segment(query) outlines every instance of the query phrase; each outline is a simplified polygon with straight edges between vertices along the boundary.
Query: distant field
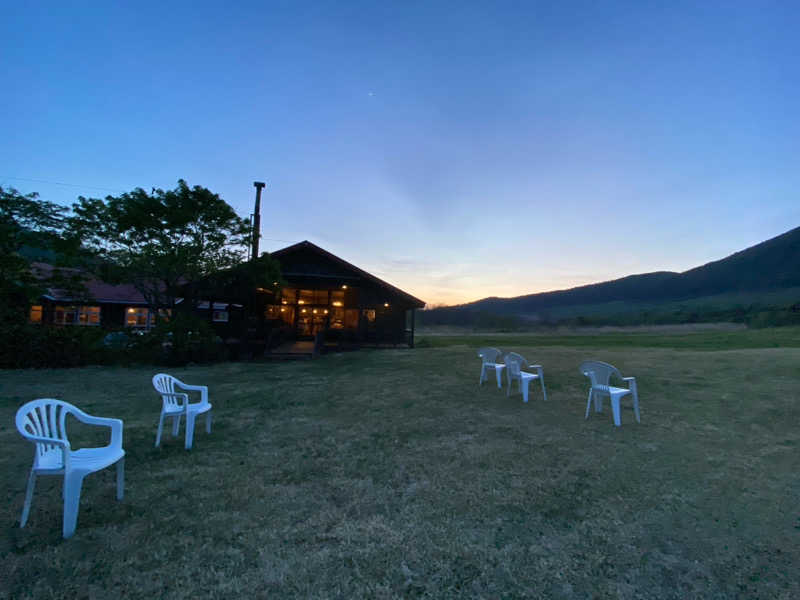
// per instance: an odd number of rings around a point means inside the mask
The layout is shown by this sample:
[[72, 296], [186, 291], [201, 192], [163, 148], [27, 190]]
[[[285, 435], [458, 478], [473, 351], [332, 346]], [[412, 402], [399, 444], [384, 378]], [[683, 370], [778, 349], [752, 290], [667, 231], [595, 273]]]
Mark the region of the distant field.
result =
[[[162, 449], [152, 448], [160, 403], [150, 388], [151, 368], [88, 368], [71, 370], [5, 371], [0, 374], [0, 486], [6, 496], [0, 506], [0, 597], [9, 598], [501, 598], [798, 598], [800, 553], [800, 328], [771, 330], [579, 335], [422, 337], [420, 349], [361, 351], [303, 362], [233, 363], [174, 371], [186, 381], [209, 384], [216, 417], [212, 435], [199, 430], [191, 453], [168, 434]], [[33, 448], [16, 433], [12, 416], [23, 401], [42, 396], [60, 397], [96, 414], [123, 418], [127, 456], [126, 499], [114, 501], [113, 469], [86, 478], [76, 537], [62, 541], [59, 480], [39, 478], [28, 527], [17, 528]], [[608, 412], [585, 419], [586, 382], [576, 369], [581, 360], [592, 357], [610, 361], [638, 379], [643, 422], [636, 424], [628, 404], [617, 429]], [[495, 343], [544, 365], [549, 401], [534, 387], [529, 405], [491, 385], [478, 386], [477, 346]], [[89, 438], [86, 430], [76, 430], [76, 441]]]
[[657, 326], [626, 328], [622, 330], [618, 328], [576, 330], [566, 333], [562, 330], [533, 333], [476, 333], [448, 334], [422, 333], [416, 337], [419, 347], [445, 347], [461, 345], [521, 346], [538, 347], [558, 346], [588, 348], [663, 348], [701, 350], [717, 350], [775, 348], [800, 348], [800, 327], [789, 327], [758, 329], [747, 329], [727, 325], [709, 327], [687, 326]]

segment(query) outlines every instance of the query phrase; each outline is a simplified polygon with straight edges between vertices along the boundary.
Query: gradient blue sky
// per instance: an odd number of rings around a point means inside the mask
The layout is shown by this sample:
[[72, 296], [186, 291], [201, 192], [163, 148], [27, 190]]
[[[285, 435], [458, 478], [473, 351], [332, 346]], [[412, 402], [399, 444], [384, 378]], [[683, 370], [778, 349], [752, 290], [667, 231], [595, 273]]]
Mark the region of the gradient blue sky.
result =
[[3, 92], [0, 96], [0, 184], [68, 205], [79, 195], [98, 197], [136, 187], [173, 187], [179, 177], [217, 192], [244, 217], [253, 210], [253, 180], [266, 180], [262, 220], [263, 250], [274, 250], [305, 238], [431, 303], [457, 303], [492, 295], [508, 296], [569, 287], [652, 270], [684, 270], [721, 257], [800, 225], [800, 2], [726, 2], [320, 3], [136, 2], [4, 3], [0, 31]]

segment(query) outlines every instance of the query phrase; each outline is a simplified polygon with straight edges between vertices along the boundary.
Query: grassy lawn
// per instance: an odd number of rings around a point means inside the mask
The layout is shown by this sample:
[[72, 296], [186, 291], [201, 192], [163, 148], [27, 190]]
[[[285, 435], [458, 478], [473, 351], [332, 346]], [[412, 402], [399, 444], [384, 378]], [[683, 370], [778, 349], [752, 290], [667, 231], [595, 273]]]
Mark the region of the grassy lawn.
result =
[[[41, 371], [6, 371], [0, 374], [0, 484], [0, 596], [12, 598], [265, 598], [269, 597], [372, 598], [418, 597], [667, 598], [800, 598], [800, 337], [796, 329], [666, 335], [617, 333], [601, 336], [429, 337], [424, 348], [357, 352], [294, 363], [237, 363], [174, 370], [185, 382], [209, 384], [216, 419], [210, 437], [199, 424], [192, 452], [167, 433], [162, 449], [153, 448], [160, 403], [150, 385], [153, 368], [93, 368]], [[62, 541], [60, 479], [39, 478], [27, 528], [17, 527], [33, 448], [17, 434], [12, 420], [18, 406], [35, 397], [59, 397], [95, 414], [123, 418], [127, 476], [125, 500], [115, 502], [113, 468], [85, 479], [77, 532], [72, 540]], [[643, 423], [637, 425], [627, 402], [621, 429], [612, 426], [610, 410], [584, 421], [587, 381], [576, 371], [580, 360], [602, 358], [638, 380]], [[479, 363], [474, 350], [489, 340], [544, 366], [549, 401], [533, 386], [529, 405], [491, 385], [477, 386]], [[92, 432], [75, 427], [74, 442], [92, 438]]]

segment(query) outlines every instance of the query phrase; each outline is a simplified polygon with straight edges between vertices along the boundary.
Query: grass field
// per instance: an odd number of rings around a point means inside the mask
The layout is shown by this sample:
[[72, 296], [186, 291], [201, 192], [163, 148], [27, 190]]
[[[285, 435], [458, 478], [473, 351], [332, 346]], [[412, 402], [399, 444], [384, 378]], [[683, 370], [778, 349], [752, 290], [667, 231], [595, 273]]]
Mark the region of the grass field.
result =
[[[71, 370], [7, 371], [0, 373], [0, 481], [4, 495], [0, 508], [0, 598], [363, 598], [425, 597], [434, 598], [800, 598], [800, 333], [796, 328], [754, 331], [546, 336], [430, 337], [416, 350], [363, 351], [292, 363], [235, 363], [175, 370], [184, 381], [209, 384], [216, 418], [210, 437], [199, 426], [192, 452], [168, 434], [161, 449], [153, 448], [160, 402], [149, 386], [153, 368], [87, 368]], [[17, 406], [36, 397], [60, 397], [93, 413], [125, 420], [126, 497], [115, 502], [113, 468], [85, 479], [77, 532], [72, 540], [61, 540], [60, 479], [40, 477], [27, 528], [17, 527], [33, 450], [12, 425]], [[642, 423], [637, 425], [627, 403], [622, 428], [614, 428], [609, 412], [584, 419], [587, 383], [576, 367], [585, 358], [603, 358], [638, 378]], [[491, 385], [477, 386], [479, 363], [474, 350], [489, 341], [544, 365], [548, 402], [534, 385], [529, 405]], [[89, 431], [75, 427], [73, 440], [90, 439]]]

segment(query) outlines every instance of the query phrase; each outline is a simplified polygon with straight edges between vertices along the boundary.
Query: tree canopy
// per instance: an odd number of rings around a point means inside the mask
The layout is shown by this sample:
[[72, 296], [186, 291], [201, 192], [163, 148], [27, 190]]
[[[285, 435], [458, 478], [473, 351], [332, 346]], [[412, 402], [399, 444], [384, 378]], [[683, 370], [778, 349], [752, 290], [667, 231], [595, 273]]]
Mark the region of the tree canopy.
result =
[[56, 266], [68, 266], [72, 263], [80, 243], [72, 236], [65, 233], [65, 217], [67, 209], [53, 203], [41, 200], [36, 193], [24, 195], [13, 188], [4, 189], [0, 187], [0, 292], [3, 310], [25, 311], [30, 303], [43, 293], [47, 287], [81, 289], [81, 279], [74, 270], [49, 269], [47, 274], [35, 274], [31, 268], [31, 263], [38, 260], [46, 261]]
[[131, 282], [138, 289], [152, 308], [173, 308], [176, 298], [184, 295], [187, 288], [213, 274], [241, 263], [246, 255], [250, 232], [249, 222], [237, 216], [233, 209], [218, 195], [201, 186], [190, 187], [184, 180], [179, 180], [177, 187], [171, 190], [152, 189], [149, 193], [140, 188], [118, 196], [107, 196], [104, 200], [80, 197], [73, 207], [73, 215], [70, 219], [71, 230], [79, 234], [85, 245], [103, 259], [101, 276], [106, 280]]

